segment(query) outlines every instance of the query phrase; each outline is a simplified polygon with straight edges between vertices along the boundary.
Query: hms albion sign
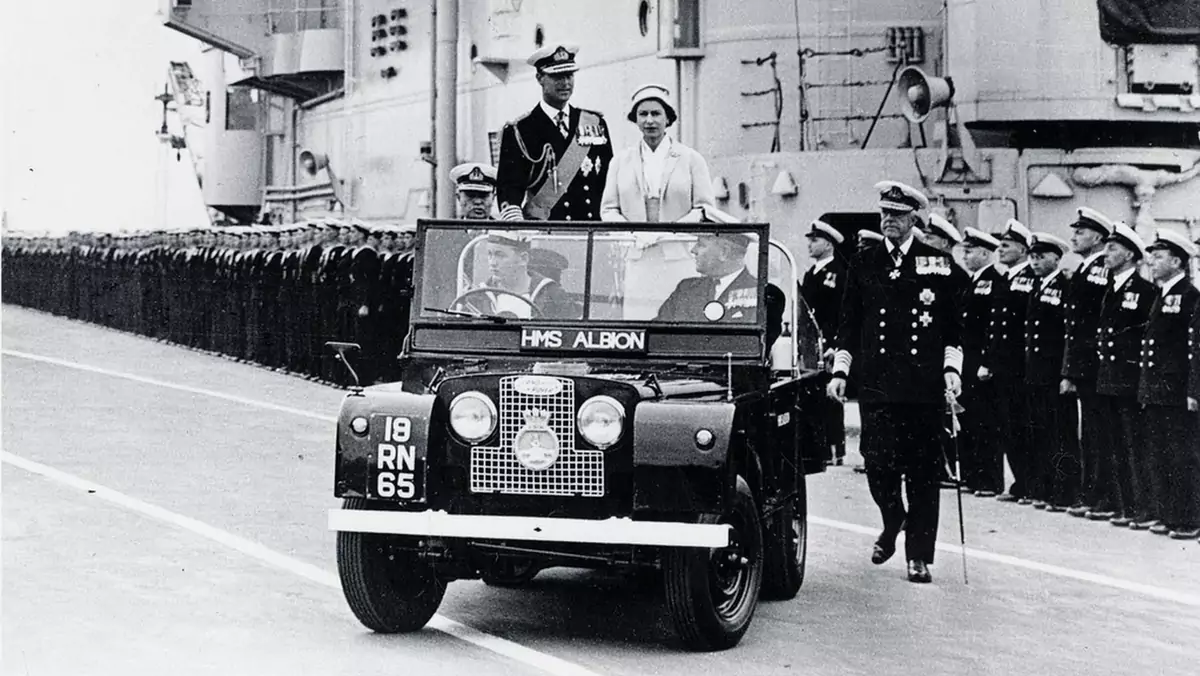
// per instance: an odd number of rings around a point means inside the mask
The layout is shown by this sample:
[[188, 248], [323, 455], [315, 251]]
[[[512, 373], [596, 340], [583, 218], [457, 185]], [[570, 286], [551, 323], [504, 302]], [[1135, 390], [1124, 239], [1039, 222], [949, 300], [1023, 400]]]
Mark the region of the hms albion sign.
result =
[[622, 352], [645, 352], [645, 330], [587, 329], [572, 329], [523, 327], [521, 337], [521, 350], [576, 350]]

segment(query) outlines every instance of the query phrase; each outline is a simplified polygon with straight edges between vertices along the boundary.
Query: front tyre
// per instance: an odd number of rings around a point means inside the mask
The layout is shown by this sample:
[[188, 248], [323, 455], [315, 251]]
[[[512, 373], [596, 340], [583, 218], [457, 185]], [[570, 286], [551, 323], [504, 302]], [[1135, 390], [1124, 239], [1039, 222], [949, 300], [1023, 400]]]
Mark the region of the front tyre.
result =
[[[402, 633], [415, 631], [424, 627], [436, 612], [444, 596], [445, 583], [437, 577], [432, 566], [419, 559], [415, 553], [398, 547], [400, 536], [357, 532], [339, 532], [337, 536], [337, 563], [343, 592], [354, 615], [364, 626], [378, 633]], [[343, 504], [344, 509], [369, 509], [369, 503], [362, 499], [346, 499]]]
[[749, 627], [756, 607], [763, 579], [763, 543], [761, 522], [753, 494], [745, 480], [738, 476], [733, 502], [721, 521], [731, 526], [730, 546], [712, 550], [696, 548], [674, 548], [667, 551], [664, 558], [664, 573], [667, 609], [685, 646], [691, 650], [708, 651], [724, 650], [736, 646]]
[[795, 597], [803, 584], [806, 568], [807, 542], [807, 506], [805, 482], [802, 475], [796, 496], [784, 504], [772, 517], [766, 529], [767, 533], [765, 544], [765, 576], [762, 593], [763, 597], [774, 600], [789, 600]]

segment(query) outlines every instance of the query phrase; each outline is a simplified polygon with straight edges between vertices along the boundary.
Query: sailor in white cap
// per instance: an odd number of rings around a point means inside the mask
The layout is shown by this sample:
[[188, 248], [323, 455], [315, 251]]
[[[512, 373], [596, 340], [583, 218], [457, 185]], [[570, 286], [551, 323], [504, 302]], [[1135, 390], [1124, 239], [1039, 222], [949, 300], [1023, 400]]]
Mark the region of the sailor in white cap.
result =
[[678, 115], [671, 103], [671, 92], [662, 85], [646, 84], [633, 91], [627, 119], [637, 125], [642, 139], [635, 145], [623, 150], [615, 156], [607, 178], [601, 209], [601, 219], [613, 221], [658, 222], [676, 221], [688, 214], [695, 207], [711, 208], [716, 204], [707, 163], [697, 151], [669, 137], [666, 130], [677, 121]]
[[994, 290], [990, 344], [977, 375], [982, 380], [995, 379], [997, 424], [1001, 433], [994, 441], [1000, 446], [991, 451], [990, 462], [999, 462], [1006, 455], [1015, 479], [1008, 491], [997, 497], [1002, 501], [1032, 504], [1027, 487], [1030, 447], [1026, 390], [1024, 380], [1024, 335], [1026, 312], [1036, 279], [1029, 267], [1028, 252], [1032, 242], [1032, 235], [1027, 227], [1017, 219], [1009, 219], [1000, 237], [999, 262], [1007, 267], [1004, 284]]
[[[940, 432], [947, 398], [961, 395], [960, 292], [952, 280], [953, 258], [915, 239], [913, 231], [929, 201], [918, 189], [888, 180], [877, 184], [884, 242], [863, 251], [849, 273], [842, 304], [831, 379], [826, 391], [830, 397], [843, 402], [848, 378], [852, 368], [859, 384], [859, 403], [863, 424], [861, 448], [870, 490], [883, 520], [883, 531], [876, 540], [870, 560], [881, 565], [894, 554], [899, 533], [905, 530], [908, 580], [926, 584], [932, 579], [929, 567], [934, 559], [939, 503], [939, 475], [941, 471]], [[909, 501], [906, 510], [901, 489], [906, 488]]]
[[542, 99], [533, 110], [503, 127], [497, 178], [497, 194], [502, 220], [599, 220], [600, 202], [613, 153], [606, 123], [600, 113], [571, 106], [568, 102], [574, 90], [574, 74], [578, 69], [575, 59], [579, 47], [565, 44], [553, 44], [538, 49], [526, 61], [536, 69], [536, 78], [542, 90]]
[[1028, 460], [1028, 492], [1035, 508], [1061, 512], [1076, 504], [1079, 492], [1079, 452], [1076, 432], [1078, 424], [1077, 402], [1073, 395], [1061, 392], [1060, 385], [1065, 340], [1064, 301], [1068, 284], [1060, 266], [1062, 256], [1069, 251], [1068, 242], [1050, 233], [1040, 232], [1033, 235], [1030, 268], [1038, 281], [1030, 300], [1025, 323], [1025, 380], [1029, 401], [1031, 451]]
[[998, 289], [1007, 283], [994, 264], [994, 253], [1001, 243], [994, 236], [973, 227], [966, 227], [962, 245], [963, 265], [969, 277], [962, 304], [963, 330], [962, 336], [964, 359], [963, 395], [960, 401], [964, 409], [960, 419], [962, 430], [959, 436], [959, 449], [962, 477], [968, 491], [979, 497], [995, 497], [1003, 488], [1004, 477], [1002, 459], [996, 455], [998, 430], [995, 412], [995, 382], [978, 378], [978, 370], [989, 344], [993, 299]]
[[1095, 391], [1097, 335], [1096, 330], [1103, 298], [1109, 285], [1109, 273], [1104, 261], [1105, 240], [1113, 231], [1113, 222], [1102, 213], [1088, 207], [1079, 207], [1077, 221], [1071, 225], [1072, 233], [1070, 240], [1073, 251], [1083, 259], [1070, 279], [1065, 313], [1066, 329], [1066, 343], [1060, 391], [1078, 395], [1080, 412], [1081, 494], [1078, 503], [1067, 510], [1071, 516], [1084, 517], [1088, 511], [1111, 512], [1111, 492], [1104, 488], [1111, 483], [1109, 478], [1100, 475], [1101, 470], [1110, 464], [1097, 458], [1101, 443], [1097, 436], [1102, 414]]
[[1200, 334], [1200, 293], [1188, 277], [1189, 262], [1198, 255], [1198, 248], [1183, 233], [1164, 228], [1157, 231], [1156, 240], [1146, 248], [1150, 271], [1159, 288], [1141, 343], [1138, 401], [1142, 405], [1140, 439], [1151, 467], [1147, 477], [1150, 482], [1151, 503], [1150, 514], [1158, 523], [1140, 524], [1153, 532], [1181, 540], [1200, 538], [1200, 414]]
[[[806, 235], [809, 254], [813, 264], [803, 275], [800, 288], [801, 295], [811, 311], [821, 333], [824, 345], [831, 346], [837, 331], [841, 304], [846, 278], [846, 266], [836, 248], [845, 242], [845, 237], [835, 227], [818, 218], [811, 223], [810, 230]], [[844, 408], [841, 402], [827, 398], [825, 417], [827, 438], [832, 446], [832, 465], [844, 465], [845, 446]]]
[[951, 253], [954, 247], [962, 242], [963, 238], [953, 224], [940, 214], [932, 213], [929, 216], [928, 224], [924, 230], [926, 243], [946, 253]]
[[450, 177], [456, 186], [460, 218], [471, 220], [490, 220], [492, 205], [496, 183], [496, 171], [492, 166], [479, 163], [462, 163], [450, 170]]
[[[1139, 235], [1123, 222], [1117, 222], [1106, 242], [1105, 260], [1110, 272], [1111, 281], [1102, 305], [1098, 326], [1098, 355], [1097, 389], [1103, 413], [1099, 437], [1103, 445], [1100, 458], [1111, 463], [1104, 475], [1112, 477], [1112, 509], [1107, 515], [1110, 522], [1117, 526], [1146, 523], [1151, 520], [1147, 458], [1137, 436], [1140, 412], [1138, 401], [1139, 361], [1142, 333], [1158, 293], [1153, 284], [1138, 274], [1137, 264], [1144, 256], [1145, 245]], [[1088, 519], [1103, 520], [1106, 513], [1093, 510], [1087, 514]]]

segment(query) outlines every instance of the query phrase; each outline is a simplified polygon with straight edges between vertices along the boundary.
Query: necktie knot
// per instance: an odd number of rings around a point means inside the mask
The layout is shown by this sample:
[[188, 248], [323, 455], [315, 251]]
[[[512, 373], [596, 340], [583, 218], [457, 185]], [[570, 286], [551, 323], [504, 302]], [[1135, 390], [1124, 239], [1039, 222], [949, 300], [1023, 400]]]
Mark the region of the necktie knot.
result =
[[568, 136], [569, 132], [565, 111], [560, 110], [556, 119], [559, 130], [564, 137]]

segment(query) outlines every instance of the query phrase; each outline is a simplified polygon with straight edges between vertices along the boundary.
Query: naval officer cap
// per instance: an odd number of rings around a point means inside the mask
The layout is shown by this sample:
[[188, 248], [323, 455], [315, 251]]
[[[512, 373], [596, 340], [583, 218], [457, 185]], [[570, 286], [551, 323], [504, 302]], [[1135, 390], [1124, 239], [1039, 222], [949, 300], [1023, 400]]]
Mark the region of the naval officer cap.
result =
[[454, 181], [459, 192], [476, 192], [489, 193], [493, 192], [496, 186], [496, 168], [480, 163], [464, 163], [456, 166], [450, 171], [450, 178]]
[[1113, 232], [1104, 240], [1107, 242], [1113, 242], [1122, 246], [1135, 254], [1135, 257], [1140, 259], [1144, 256], [1146, 247], [1144, 241], [1133, 229], [1123, 222], [1114, 222]]
[[1077, 228], [1089, 229], [1094, 231], [1105, 237], [1109, 236], [1112, 232], [1114, 226], [1112, 221], [1103, 214], [1093, 209], [1081, 206], [1078, 210], [1078, 220], [1073, 224], [1073, 228]]
[[1038, 232], [1033, 235], [1033, 241], [1030, 249], [1031, 253], [1052, 253], [1062, 256], [1069, 250], [1069, 246], [1067, 242], [1061, 238], [1049, 233], [1043, 232]]
[[845, 238], [838, 230], [831, 225], [819, 219], [811, 222], [810, 231], [806, 234], [806, 238], [823, 238], [836, 245], [840, 245], [844, 242]]
[[1006, 224], [1005, 230], [998, 239], [1001, 241], [1011, 241], [1021, 245], [1027, 249], [1031, 246], [1033, 237], [1029, 229], [1023, 224], [1017, 220], [1009, 218]]
[[574, 58], [579, 50], [579, 46], [567, 44], [557, 44], [549, 46], [545, 46], [533, 52], [527, 60], [528, 64], [536, 68], [539, 73], [554, 75], [572, 73], [578, 70], [578, 66]]
[[487, 241], [490, 243], [511, 247], [520, 251], [528, 251], [531, 247], [530, 239], [527, 234], [522, 232], [509, 230], [490, 230], [487, 235]]
[[908, 212], [927, 210], [929, 206], [928, 198], [920, 191], [903, 183], [888, 180], [879, 182], [874, 186], [880, 195], [879, 208], [893, 211]]
[[963, 237], [954, 226], [945, 218], [939, 214], [933, 213], [929, 215], [929, 222], [928, 229], [932, 234], [939, 235], [949, 240], [954, 243], [963, 243]]
[[1174, 230], [1163, 228], [1156, 230], [1156, 240], [1146, 248], [1147, 252], [1159, 250], [1166, 250], [1186, 261], [1196, 256], [1200, 250], [1195, 243], [1189, 241], [1186, 236]]
[[972, 227], [966, 227], [964, 231], [965, 235], [963, 242], [965, 246], [985, 248], [990, 251], [994, 251], [998, 248], [1000, 243], [993, 235]]
[[860, 229], [857, 234], [859, 240], [865, 242], [881, 242], [885, 239], [883, 235], [872, 230], [864, 229]]

